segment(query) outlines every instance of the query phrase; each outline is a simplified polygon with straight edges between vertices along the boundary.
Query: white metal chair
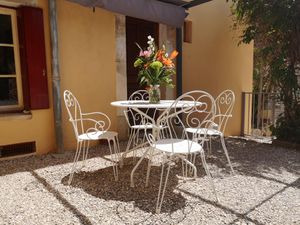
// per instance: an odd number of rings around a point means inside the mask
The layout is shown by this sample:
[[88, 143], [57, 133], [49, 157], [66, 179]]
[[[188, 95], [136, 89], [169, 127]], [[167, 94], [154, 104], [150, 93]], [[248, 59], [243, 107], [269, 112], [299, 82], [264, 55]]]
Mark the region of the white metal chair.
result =
[[[124, 110], [124, 114], [129, 127], [129, 137], [126, 149], [126, 153], [130, 148], [137, 149], [144, 146], [149, 143], [147, 142], [144, 133], [153, 129], [153, 125], [149, 120], [149, 119], [144, 116], [143, 115], [136, 112], [131, 108], [127, 108], [129, 109]], [[144, 101], [149, 101], [149, 94], [147, 90], [138, 90], [133, 93], [130, 96], [128, 100], [131, 101], [139, 100]], [[147, 108], [149, 109], [145, 109], [145, 114], [152, 114], [152, 117], [157, 117], [159, 114], [160, 109], [151, 109]], [[135, 156], [135, 151], [133, 151], [133, 156]]]
[[[143, 134], [145, 130], [152, 129], [152, 125], [146, 125], [146, 123], [145, 118], [135, 112], [130, 108], [124, 110], [124, 114], [129, 127], [129, 137], [127, 145], [128, 150], [131, 146], [134, 147], [138, 145], [141, 131]], [[137, 90], [129, 96], [128, 100], [130, 101], [139, 100], [143, 100], [148, 101], [149, 99], [149, 95], [147, 91], [145, 90]], [[142, 143], [144, 143], [146, 139], [142, 138]]]
[[[186, 131], [186, 127], [192, 127], [197, 130], [199, 129], [208, 130], [211, 128], [215, 111], [215, 103], [213, 97], [205, 91], [193, 91], [184, 94], [177, 99], [170, 108], [169, 108], [162, 113], [157, 120], [157, 130], [161, 126], [165, 126], [169, 129], [170, 137], [166, 138], [156, 137], [150, 134], [146, 136], [151, 148], [146, 180], [146, 186], [148, 183], [151, 166], [151, 162], [154, 150], [158, 150], [164, 154], [164, 158], [162, 164], [162, 169], [157, 202], [156, 205], [156, 213], [160, 213], [165, 193], [167, 183], [172, 161], [178, 156], [184, 163], [183, 168], [184, 177], [188, 177], [188, 172], [191, 168], [193, 172], [193, 178], [197, 178], [197, 168], [192, 162], [195, 154], [199, 153], [201, 157], [202, 163], [206, 173], [209, 178], [212, 189], [218, 201], [214, 184], [205, 159], [205, 154], [203, 147], [207, 133], [205, 132], [200, 133], [196, 132], [191, 135]], [[164, 166], [167, 162], [169, 165], [164, 179]], [[176, 133], [174, 127], [175, 126], [182, 128], [182, 132]], [[182, 101], [193, 101], [188, 104], [182, 104]], [[177, 104], [181, 104], [180, 108]]]
[[[225, 143], [224, 134], [225, 129], [229, 118], [232, 117], [232, 112], [235, 101], [235, 95], [233, 91], [231, 90], [225, 90], [219, 94], [215, 100], [216, 110], [216, 114], [214, 118], [214, 122], [213, 127], [208, 130], [207, 133], [208, 138], [209, 136], [209, 154], [211, 154], [211, 139], [214, 137], [220, 137], [221, 143], [231, 170], [232, 174], [234, 172], [228, 153]], [[197, 130], [193, 128], [188, 128], [187, 131], [192, 133], [199, 132], [203, 132], [201, 129]]]
[[[120, 151], [118, 137], [118, 132], [108, 131], [110, 127], [111, 123], [109, 117], [105, 114], [101, 112], [96, 112], [82, 113], [80, 105], [76, 97], [68, 90], [64, 90], [64, 100], [69, 116], [69, 120], [72, 124], [75, 134], [77, 142], [77, 146], [75, 154], [74, 160], [69, 179], [68, 184], [70, 185], [72, 181], [76, 167], [78, 161], [81, 153], [83, 158], [83, 166], [87, 158], [89, 147], [89, 142], [97, 140], [106, 139], [108, 142], [109, 149], [112, 156], [114, 162], [113, 167], [113, 171], [115, 180], [118, 180], [118, 168], [117, 164], [119, 157]], [[113, 144], [113, 147], [110, 145]]]

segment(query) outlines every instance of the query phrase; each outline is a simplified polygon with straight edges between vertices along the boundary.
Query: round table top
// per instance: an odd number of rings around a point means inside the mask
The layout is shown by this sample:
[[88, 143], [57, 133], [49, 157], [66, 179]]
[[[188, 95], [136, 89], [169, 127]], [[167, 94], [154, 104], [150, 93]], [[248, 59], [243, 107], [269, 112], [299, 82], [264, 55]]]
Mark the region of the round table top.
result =
[[160, 103], [155, 103], [157, 104], [151, 103], [150, 104], [148, 100], [126, 100], [124, 101], [117, 101], [111, 102], [111, 105], [114, 106], [118, 107], [140, 108], [161, 108], [159, 109], [167, 108], [171, 107], [171, 106], [175, 108], [188, 107], [195, 105], [195, 101], [179, 101], [176, 103], [176, 107], [175, 105], [172, 106], [175, 100], [160, 100]]

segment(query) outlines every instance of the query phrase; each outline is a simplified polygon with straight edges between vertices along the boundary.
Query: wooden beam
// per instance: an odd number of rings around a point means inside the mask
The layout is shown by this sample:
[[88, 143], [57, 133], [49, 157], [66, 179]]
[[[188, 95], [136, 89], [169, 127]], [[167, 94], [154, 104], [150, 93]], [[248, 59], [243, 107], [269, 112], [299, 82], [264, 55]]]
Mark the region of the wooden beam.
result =
[[205, 3], [210, 1], [212, 0], [194, 0], [190, 2], [183, 6], [185, 9], [188, 9], [195, 6]]

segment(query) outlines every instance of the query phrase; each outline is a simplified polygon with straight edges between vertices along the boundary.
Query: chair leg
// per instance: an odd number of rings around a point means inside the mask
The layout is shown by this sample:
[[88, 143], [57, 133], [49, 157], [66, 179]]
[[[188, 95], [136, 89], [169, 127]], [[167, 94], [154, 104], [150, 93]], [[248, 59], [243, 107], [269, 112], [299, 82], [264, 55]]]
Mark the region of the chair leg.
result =
[[211, 144], [212, 140], [212, 136], [210, 134], [209, 139], [209, 150], [208, 155], [211, 156], [212, 154], [212, 145]]
[[121, 157], [120, 148], [118, 136], [116, 136], [117, 146], [117, 152], [118, 162], [119, 162]]
[[[84, 145], [83, 150], [84, 148], [83, 155], [83, 167], [85, 167], [86, 161], [88, 156], [89, 146], [89, 140], [84, 142]], [[87, 146], [85, 146], [85, 144], [87, 141]]]
[[146, 179], [146, 183], [145, 186], [148, 187], [149, 178], [150, 174], [151, 167], [152, 165], [152, 161], [154, 150], [154, 148], [153, 147], [149, 147], [151, 148], [150, 153], [148, 164], [147, 171]]
[[182, 168], [184, 181], [186, 181], [186, 179], [188, 176], [188, 172], [190, 172], [188, 166], [187, 162], [186, 164], [186, 159], [183, 158], [185, 157], [182, 157], [178, 156], [181, 158], [182, 164]]
[[181, 159], [182, 167], [182, 176], [185, 177], [184, 163], [183, 159], [182, 161]]
[[140, 129], [138, 129], [135, 131], [134, 142], [134, 146], [137, 146], [139, 141]]
[[133, 139], [134, 135], [134, 131], [135, 133], [134, 129], [130, 129], [130, 133], [127, 145], [126, 149], [130, 149]]
[[158, 215], [161, 211], [161, 209], [165, 193], [166, 188], [169, 175], [171, 164], [170, 162], [167, 170], [167, 173], [165, 179], [164, 186], [163, 183], [163, 179], [164, 169], [165, 159], [164, 162], [162, 164], [161, 178], [160, 180], [158, 196], [156, 207], [156, 212]]
[[142, 139], [141, 144], [144, 143], [145, 143], [146, 139], [147, 132], [146, 134], [146, 132], [148, 131], [144, 130], [143, 132], [144, 132], [143, 138]]
[[73, 164], [71, 170], [70, 176], [68, 181], [68, 185], [70, 185], [73, 179], [74, 173], [76, 169], [76, 165], [80, 155], [82, 146], [82, 141], [78, 141], [80, 142], [77, 142], [77, 146], [74, 158]]
[[185, 178], [184, 176], [185, 180], [188, 178], [188, 165], [186, 161], [186, 160], [181, 159], [185, 162]]
[[134, 174], [136, 170], [142, 161], [148, 153], [150, 149], [150, 146], [144, 153], [139, 160], [133, 169], [131, 173], [131, 185], [129, 186], [134, 187]]
[[207, 175], [209, 179], [209, 181], [215, 195], [217, 202], [219, 202], [219, 198], [218, 198], [214, 183], [212, 179], [212, 177], [209, 171], [208, 166], [205, 159], [204, 151], [201, 151], [200, 154], [203, 166]]
[[163, 139], [171, 137], [170, 136], [168, 133], [168, 129], [164, 128], [163, 127], [160, 133], [160, 138]]
[[[184, 161], [186, 165], [189, 165], [191, 170], [189, 170], [189, 173], [192, 169], [194, 172], [194, 177], [192, 178], [196, 179], [197, 177], [197, 169], [195, 165], [190, 161], [182, 156], [179, 155], [179, 156], [182, 160], [183, 161]], [[194, 154], [191, 155], [191, 160], [193, 160], [193, 156]]]
[[86, 153], [85, 155], [86, 149], [86, 142], [84, 139], [83, 143], [82, 152], [82, 162], [83, 160], [82, 168], [84, 163], [85, 160], [85, 157]]
[[115, 161], [114, 165], [116, 173], [116, 177], [115, 178], [117, 182], [118, 179], [118, 163], [119, 159], [118, 154], [119, 143], [118, 140], [118, 136], [115, 136], [113, 140], [114, 146], [114, 161]]
[[129, 150], [132, 144], [134, 136], [135, 131], [134, 129], [130, 129], [129, 139], [128, 140], [125, 152], [121, 155], [120, 160], [120, 164], [119, 162], [121, 169], [123, 166], [123, 162], [125, 157], [126, 157]]
[[[115, 165], [115, 162], [113, 165], [113, 170], [115, 181], [119, 180], [118, 179], [118, 169]], [[106, 139], [108, 140], [108, 144], [111, 156], [112, 155], [113, 155], [111, 144], [111, 141], [115, 142], [114, 141], [113, 139]]]
[[190, 159], [189, 162], [193, 165], [190, 165], [189, 172], [190, 175], [194, 169], [195, 172], [194, 167], [195, 163], [196, 155], [195, 153], [188, 154], [190, 155]]
[[234, 171], [229, 157], [227, 149], [225, 143], [224, 137], [222, 134], [220, 137], [222, 146], [224, 151], [230, 167], [232, 174], [234, 174]]
[[[139, 145], [139, 139], [140, 133], [140, 129], [138, 129], [135, 131], [135, 135], [133, 140], [135, 141], [133, 143], [134, 147], [135, 147]], [[131, 153], [133, 153], [133, 164], [135, 164], [136, 160], [137, 151], [135, 150]]]
[[193, 165], [195, 165], [196, 157], [196, 153], [192, 153], [192, 160], [191, 161]]

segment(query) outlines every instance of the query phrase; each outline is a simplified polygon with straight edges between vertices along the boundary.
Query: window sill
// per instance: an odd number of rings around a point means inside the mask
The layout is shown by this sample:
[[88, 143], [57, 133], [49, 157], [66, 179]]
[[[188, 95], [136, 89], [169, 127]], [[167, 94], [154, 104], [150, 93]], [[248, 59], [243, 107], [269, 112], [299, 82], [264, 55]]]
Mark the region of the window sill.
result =
[[32, 116], [31, 112], [27, 113], [21, 112], [17, 112], [15, 113], [6, 113], [0, 114], [0, 121], [3, 120], [28, 120], [32, 118]]

